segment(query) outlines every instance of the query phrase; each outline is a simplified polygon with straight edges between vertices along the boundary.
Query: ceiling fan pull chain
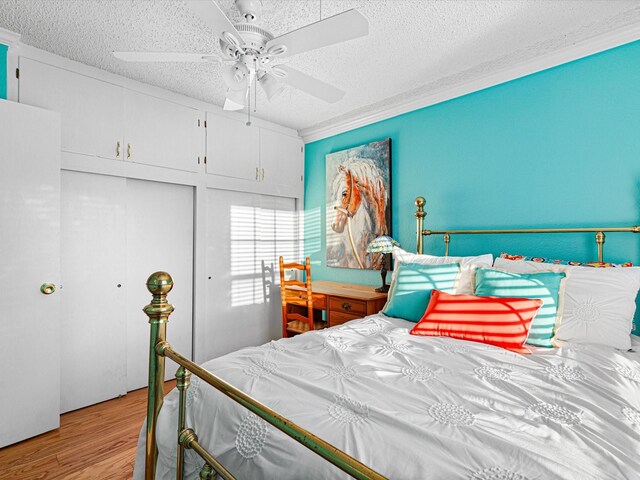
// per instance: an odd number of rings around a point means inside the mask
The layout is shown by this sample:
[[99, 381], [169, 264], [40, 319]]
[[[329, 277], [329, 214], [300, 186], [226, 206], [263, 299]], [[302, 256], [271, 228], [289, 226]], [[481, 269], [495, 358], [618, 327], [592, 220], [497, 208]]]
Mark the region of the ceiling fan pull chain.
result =
[[250, 85], [251, 85], [249, 82], [249, 91], [247, 96], [248, 98], [248, 105], [247, 109], [248, 121], [246, 122], [246, 126], [251, 126], [251, 92]]
[[258, 79], [257, 74], [258, 74], [257, 65], [257, 59], [255, 56], [253, 60], [254, 64], [254, 73], [255, 71], [254, 80], [254, 113], [256, 113], [257, 109], [257, 83]]

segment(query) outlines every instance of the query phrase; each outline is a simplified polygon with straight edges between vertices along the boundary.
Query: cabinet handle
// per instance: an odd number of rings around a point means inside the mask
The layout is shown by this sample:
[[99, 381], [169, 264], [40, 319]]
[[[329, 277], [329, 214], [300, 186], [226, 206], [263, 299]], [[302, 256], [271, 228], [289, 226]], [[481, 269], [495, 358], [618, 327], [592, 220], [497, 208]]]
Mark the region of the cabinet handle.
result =
[[260, 168], [256, 167], [256, 172], [255, 179], [258, 180], [259, 180], [259, 169]]
[[127, 145], [127, 159], [129, 159], [131, 158], [132, 146], [129, 142]]
[[265, 177], [265, 170], [263, 167], [262, 170], [261, 180], [264, 181]]
[[347, 311], [349, 311], [351, 309], [351, 305], [350, 304], [345, 302], [345, 303], [342, 304], [342, 308]]
[[116, 157], [119, 158], [120, 158], [121, 152], [121, 142], [119, 141], [117, 142], [116, 153]]

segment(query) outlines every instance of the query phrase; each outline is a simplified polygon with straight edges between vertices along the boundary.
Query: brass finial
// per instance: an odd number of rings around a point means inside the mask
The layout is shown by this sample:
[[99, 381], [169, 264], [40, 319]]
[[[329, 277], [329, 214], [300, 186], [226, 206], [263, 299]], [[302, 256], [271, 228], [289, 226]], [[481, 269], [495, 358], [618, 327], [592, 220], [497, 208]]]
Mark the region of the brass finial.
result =
[[423, 210], [424, 207], [426, 203], [426, 201], [424, 197], [417, 197], [415, 200], [415, 204], [419, 211]]
[[143, 308], [143, 310], [149, 318], [149, 323], [167, 323], [169, 315], [173, 312], [174, 307], [167, 302], [167, 294], [173, 289], [173, 279], [167, 272], [154, 272], [148, 279], [146, 284], [149, 291], [152, 295], [151, 303]]
[[174, 284], [172, 277], [168, 273], [160, 271], [152, 274], [148, 279], [146, 284], [149, 291], [151, 293], [155, 296], [156, 295], [165, 295], [169, 293], [172, 289]]

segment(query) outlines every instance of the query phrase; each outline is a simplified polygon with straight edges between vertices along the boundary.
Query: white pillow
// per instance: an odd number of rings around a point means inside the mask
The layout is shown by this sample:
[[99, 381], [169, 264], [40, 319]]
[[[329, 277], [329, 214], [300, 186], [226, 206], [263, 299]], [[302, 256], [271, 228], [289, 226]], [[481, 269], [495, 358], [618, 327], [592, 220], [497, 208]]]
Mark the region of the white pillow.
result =
[[[434, 256], [407, 252], [398, 247], [394, 247], [393, 252], [393, 257], [395, 262], [408, 263], [414, 263], [426, 265], [438, 265], [454, 263], [460, 263], [461, 272], [458, 281], [455, 292], [457, 294], [473, 294], [475, 287], [475, 266], [491, 267], [493, 262], [493, 254], [485, 254], [477, 256], [460, 257], [442, 256]], [[391, 281], [395, 280], [396, 270], [394, 270]]]
[[564, 292], [564, 306], [561, 323], [557, 329], [555, 339], [568, 342], [601, 344], [624, 350], [631, 348], [631, 340], [630, 335], [636, 306], [635, 301], [640, 285], [640, 267], [612, 268], [599, 268], [580, 266], [558, 265], [525, 261], [514, 261], [496, 257], [494, 267], [516, 273], [526, 273], [544, 271], [563, 271], [567, 273], [566, 284]]

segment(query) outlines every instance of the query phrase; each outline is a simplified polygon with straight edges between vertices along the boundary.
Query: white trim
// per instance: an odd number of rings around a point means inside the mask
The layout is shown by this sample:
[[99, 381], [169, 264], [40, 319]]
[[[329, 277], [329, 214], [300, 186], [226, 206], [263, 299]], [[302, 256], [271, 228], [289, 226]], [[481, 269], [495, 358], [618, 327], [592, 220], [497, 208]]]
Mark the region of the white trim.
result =
[[361, 115], [357, 115], [324, 127], [310, 127], [298, 131], [305, 144], [342, 133], [412, 111], [433, 105], [519, 78], [591, 55], [635, 41], [640, 39], [640, 25], [633, 25], [603, 34], [566, 48], [545, 54], [523, 63], [455, 85], [449, 87], [442, 90], [416, 96], [393, 105], [378, 108]]
[[5, 45], [11, 47], [15, 45], [20, 41], [21, 35], [19, 34], [3, 28], [0, 28], [0, 43]]

